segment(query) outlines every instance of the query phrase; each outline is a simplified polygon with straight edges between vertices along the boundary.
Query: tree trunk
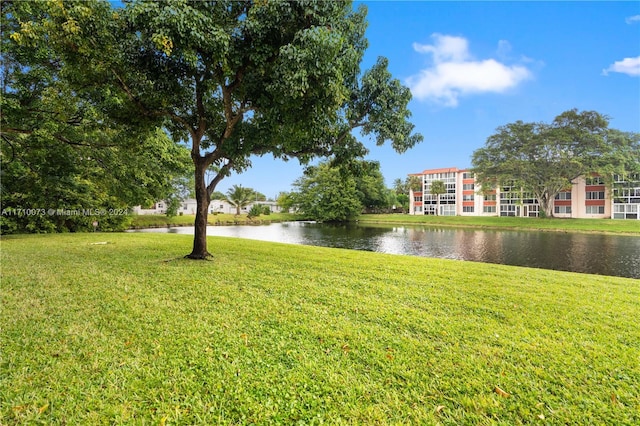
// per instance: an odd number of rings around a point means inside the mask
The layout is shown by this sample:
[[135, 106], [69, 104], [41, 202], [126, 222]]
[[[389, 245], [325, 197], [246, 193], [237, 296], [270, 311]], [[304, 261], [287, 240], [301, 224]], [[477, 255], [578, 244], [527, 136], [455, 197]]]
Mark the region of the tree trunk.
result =
[[212, 256], [207, 250], [207, 244], [206, 235], [208, 210], [210, 198], [205, 181], [205, 174], [206, 166], [201, 159], [195, 159], [195, 192], [197, 205], [196, 209], [195, 228], [192, 253], [185, 257], [193, 259], [206, 259]]
[[552, 198], [548, 196], [544, 193], [539, 199], [539, 206], [543, 211], [545, 215], [546, 218], [552, 218], [554, 217], [553, 212], [553, 207]]

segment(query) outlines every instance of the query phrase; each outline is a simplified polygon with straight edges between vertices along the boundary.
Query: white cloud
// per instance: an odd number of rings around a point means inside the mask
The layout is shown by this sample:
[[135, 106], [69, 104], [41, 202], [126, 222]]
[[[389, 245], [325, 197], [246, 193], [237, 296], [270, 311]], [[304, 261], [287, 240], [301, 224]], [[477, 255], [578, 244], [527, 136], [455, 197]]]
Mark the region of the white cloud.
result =
[[[459, 97], [464, 95], [484, 93], [502, 93], [518, 85], [523, 81], [532, 77], [531, 72], [525, 67], [521, 65], [506, 65], [494, 59], [476, 60], [470, 55], [467, 38], [437, 34], [433, 34], [434, 43], [430, 45], [414, 43], [413, 47], [417, 52], [431, 54], [433, 58], [433, 64], [428, 68], [421, 70], [418, 74], [408, 78], [407, 83], [416, 99], [429, 100], [451, 107], [457, 106]], [[510, 46], [506, 40], [500, 40], [498, 50], [502, 53], [508, 53]]]
[[623, 60], [615, 62], [603, 71], [603, 75], [608, 75], [609, 72], [613, 72], [626, 74], [630, 76], [640, 76], [640, 56], [633, 58], [624, 58]]
[[625, 21], [627, 24], [631, 24], [635, 22], [640, 22], [640, 15], [635, 15], [626, 18]]
[[436, 39], [435, 45], [422, 45], [418, 43], [414, 43], [413, 46], [416, 51], [422, 53], [432, 53], [434, 57], [434, 62], [456, 61], [455, 62], [465, 60], [469, 58], [468, 46], [468, 42], [465, 38], [436, 34], [431, 37]]

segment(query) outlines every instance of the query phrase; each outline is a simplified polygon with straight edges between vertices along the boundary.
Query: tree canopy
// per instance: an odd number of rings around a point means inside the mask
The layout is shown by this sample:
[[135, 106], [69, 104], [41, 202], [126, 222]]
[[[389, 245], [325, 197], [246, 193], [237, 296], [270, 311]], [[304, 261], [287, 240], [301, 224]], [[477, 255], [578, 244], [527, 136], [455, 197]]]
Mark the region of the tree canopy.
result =
[[252, 201], [256, 201], [256, 191], [250, 188], [243, 187], [240, 185], [233, 185], [227, 192], [226, 199], [230, 204], [236, 208], [236, 215], [240, 215], [241, 209], [249, 205]]
[[51, 232], [89, 230], [96, 220], [101, 230], [118, 229], [125, 225], [127, 207], [164, 198], [172, 191], [174, 179], [188, 171], [189, 154], [185, 147], [174, 143], [161, 129], [139, 127], [113, 120], [88, 98], [83, 87], [74, 88], [65, 76], [69, 71], [58, 61], [52, 45], [38, 40], [33, 23], [46, 18], [41, 4], [26, 2], [2, 2], [2, 83], [0, 135], [1, 141], [0, 150], [1, 192], [3, 211], [1, 232]]
[[[48, 44], [52, 50], [50, 57], [63, 67], [65, 78], [73, 88], [80, 88], [110, 119], [136, 127], [163, 127], [175, 141], [185, 140], [189, 142], [194, 171], [197, 206], [194, 242], [191, 258], [206, 258], [206, 217], [211, 195], [220, 181], [233, 172], [241, 172], [251, 165], [251, 156], [270, 154], [277, 158], [297, 158], [304, 163], [315, 157], [326, 155], [344, 163], [367, 152], [366, 147], [350, 132], [358, 127], [364, 136], [373, 136], [378, 145], [388, 140], [397, 151], [402, 152], [422, 140], [408, 121], [410, 92], [388, 73], [386, 59], [380, 58], [372, 68], [362, 73], [359, 66], [365, 51], [366, 7], [360, 6], [356, 11], [348, 1], [239, 1], [189, 2], [182, 0], [164, 2], [128, 1], [123, 8], [112, 8], [108, 2], [94, 0], [90, 2], [65, 3], [57, 2], [20, 6], [13, 11], [12, 18], [18, 23], [12, 35], [13, 42], [36, 45]], [[205, 171], [215, 165], [217, 172], [210, 182], [205, 182]]]
[[351, 220], [366, 210], [377, 210], [389, 207], [389, 203], [394, 201], [389, 198], [390, 191], [384, 185], [384, 180], [379, 168], [379, 163], [360, 160], [356, 163], [357, 167], [333, 166], [328, 162], [324, 162], [306, 169], [303, 176], [296, 180], [293, 185], [295, 189], [289, 196], [289, 205], [295, 206], [300, 213], [311, 219], [326, 222]]
[[513, 184], [534, 195], [538, 201], [543, 212], [548, 217], [553, 217], [552, 202], [558, 193], [570, 187], [576, 178], [594, 173], [602, 176], [606, 181], [610, 181], [613, 173], [627, 173], [640, 171], [640, 134], [626, 133], [608, 127], [609, 123], [607, 117], [595, 111], [580, 111], [573, 109], [560, 114], [550, 123], [526, 123], [519, 121], [499, 127], [494, 135], [489, 137], [484, 147], [475, 151], [472, 157], [473, 171], [482, 187], [492, 187], [503, 184]]
[[411, 175], [406, 177], [404, 181], [400, 178], [396, 178], [393, 183], [393, 189], [396, 195], [394, 204], [398, 203], [404, 212], [408, 212], [410, 208], [410, 196], [409, 198], [410, 191], [417, 192], [422, 191], [422, 182], [419, 176]]
[[418, 192], [422, 190], [422, 181], [418, 176], [413, 175], [406, 177], [404, 181], [399, 178], [395, 179], [393, 183], [393, 188], [396, 194], [404, 194], [408, 195], [410, 191]]

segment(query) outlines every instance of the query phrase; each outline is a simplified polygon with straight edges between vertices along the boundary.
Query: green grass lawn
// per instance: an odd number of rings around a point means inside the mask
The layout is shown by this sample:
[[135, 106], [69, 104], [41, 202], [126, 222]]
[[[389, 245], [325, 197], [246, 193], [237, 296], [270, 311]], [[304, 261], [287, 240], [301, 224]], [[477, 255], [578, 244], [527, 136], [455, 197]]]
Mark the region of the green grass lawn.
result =
[[358, 221], [364, 223], [392, 223], [463, 227], [509, 229], [523, 229], [551, 231], [591, 232], [614, 233], [628, 233], [640, 235], [640, 220], [587, 219], [563, 219], [553, 218], [549, 219], [535, 218], [500, 217], [460, 216], [442, 216], [395, 214], [368, 214], [359, 216]]
[[181, 258], [190, 251], [192, 236], [157, 234], [95, 234], [8, 236], [0, 239], [2, 274], [1, 307], [0, 424], [401, 424], [505, 424], [589, 424], [632, 425], [640, 422], [640, 280], [464, 262], [222, 238], [209, 238], [213, 261], [192, 261]]

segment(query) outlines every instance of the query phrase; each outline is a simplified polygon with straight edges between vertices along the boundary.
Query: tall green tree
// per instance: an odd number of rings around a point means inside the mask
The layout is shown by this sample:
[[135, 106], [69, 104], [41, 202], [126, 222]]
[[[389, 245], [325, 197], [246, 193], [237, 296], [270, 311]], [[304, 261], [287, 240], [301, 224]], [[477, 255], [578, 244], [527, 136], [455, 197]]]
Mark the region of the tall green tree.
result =
[[255, 193], [254, 189], [242, 187], [241, 185], [233, 185], [227, 192], [226, 199], [230, 204], [236, 208], [236, 215], [241, 215], [241, 209], [249, 205], [253, 201], [255, 201]]
[[406, 192], [406, 187], [404, 183], [401, 178], [396, 178], [393, 182], [393, 188], [397, 195], [398, 194], [402, 194]]
[[252, 190], [252, 196], [254, 201], [266, 201], [267, 199], [266, 195], [258, 191], [254, 190]]
[[410, 200], [408, 195], [406, 194], [396, 194], [396, 199], [402, 209], [403, 212], [408, 212], [410, 208]]
[[[366, 147], [351, 134], [358, 127], [363, 135], [373, 135], [378, 145], [388, 140], [397, 151], [402, 152], [421, 140], [408, 121], [410, 92], [388, 73], [386, 59], [382, 58], [368, 71], [361, 73], [359, 66], [365, 50], [366, 7], [360, 6], [355, 12], [348, 1], [237, 1], [191, 2], [180, 0], [162, 2], [128, 1], [124, 8], [114, 9], [107, 1], [73, 3], [53, 2], [36, 5], [43, 13], [23, 10], [15, 41], [35, 40], [50, 45], [65, 70], [65, 77], [75, 89], [82, 87], [110, 118], [137, 126], [163, 127], [176, 140], [188, 140], [193, 161], [197, 207], [193, 248], [188, 257], [198, 259], [208, 258], [206, 235], [207, 213], [211, 195], [220, 181], [233, 172], [241, 172], [251, 165], [251, 156], [270, 154], [277, 158], [298, 158], [303, 164], [318, 156], [331, 156], [343, 162], [366, 153]], [[213, 165], [218, 171], [208, 183], [205, 179], [205, 173]]]
[[409, 190], [410, 190], [414, 192], [421, 192], [422, 190], [422, 181], [420, 177], [419, 176], [411, 175], [406, 178], [407, 192], [408, 194]]
[[481, 185], [489, 186], [507, 183], [518, 185], [526, 192], [533, 193], [546, 217], [553, 217], [553, 200], [558, 193], [570, 186], [577, 177], [597, 172], [609, 182], [613, 173], [626, 173], [640, 170], [640, 154], [639, 135], [610, 129], [607, 117], [595, 111], [580, 111], [573, 109], [560, 114], [550, 123], [526, 123], [519, 121], [499, 127], [496, 133], [488, 138], [485, 147], [476, 150], [472, 157], [473, 171]]
[[354, 218], [362, 212], [363, 205], [359, 197], [356, 178], [346, 170], [331, 166], [327, 161], [316, 166], [305, 168], [304, 175], [293, 183], [294, 190], [291, 195], [297, 211], [308, 218], [322, 222], [335, 222], [346, 221]]
[[289, 212], [294, 205], [295, 202], [291, 192], [281, 192], [276, 196], [276, 201], [277, 205], [281, 208], [283, 212]]
[[444, 182], [440, 180], [436, 180], [431, 182], [429, 193], [436, 196], [436, 215], [439, 215], [440, 209], [440, 195], [445, 194], [447, 191], [446, 186]]
[[388, 208], [389, 204], [388, 190], [385, 185], [384, 178], [380, 169], [380, 164], [377, 162], [362, 161], [359, 169], [355, 175], [357, 195], [366, 212], [376, 212]]
[[[123, 213], [128, 207], [166, 197], [171, 191], [173, 179], [187, 171], [189, 157], [187, 149], [176, 144], [160, 129], [132, 126], [112, 119], [88, 99], [83, 88], [72, 88], [65, 76], [66, 69], [58, 59], [52, 45], [39, 41], [36, 23], [47, 19], [43, 3], [21, 2], [2, 2], [2, 87], [0, 123], [0, 192], [4, 214], [2, 218], [2, 232], [44, 232], [92, 230], [92, 223], [97, 220], [101, 229], [120, 229], [127, 218]], [[36, 215], [19, 214], [26, 210], [41, 212]], [[148, 162], [150, 156], [157, 160]]]
[[404, 194], [408, 195], [410, 191], [418, 192], [422, 190], [422, 181], [418, 176], [412, 175], [408, 177], [403, 181], [399, 178], [395, 179], [393, 183], [393, 187], [394, 191], [398, 194]]
[[395, 179], [393, 183], [393, 189], [396, 195], [396, 200], [404, 212], [408, 212], [410, 208], [410, 196], [409, 198], [410, 191], [417, 192], [422, 192], [422, 182], [419, 177], [414, 175], [409, 175], [404, 181], [399, 178]]
[[294, 190], [290, 195], [293, 205], [303, 214], [309, 218], [320, 221], [346, 221], [354, 218], [365, 210], [372, 211], [388, 208], [390, 204], [389, 191], [384, 185], [384, 180], [380, 171], [379, 163], [361, 160], [348, 165], [336, 166], [327, 161], [306, 169], [303, 176], [293, 183]]

